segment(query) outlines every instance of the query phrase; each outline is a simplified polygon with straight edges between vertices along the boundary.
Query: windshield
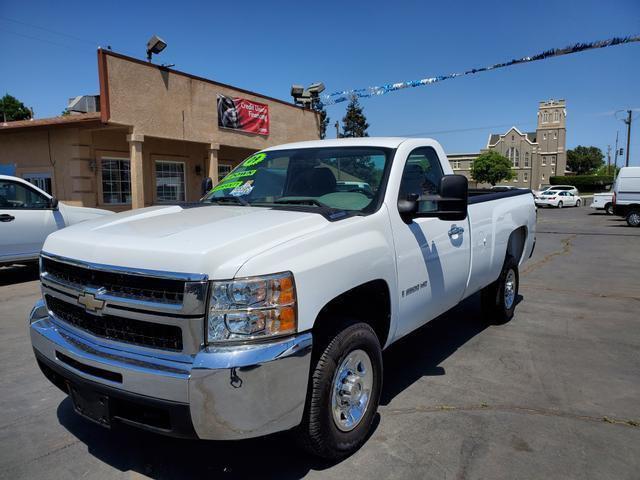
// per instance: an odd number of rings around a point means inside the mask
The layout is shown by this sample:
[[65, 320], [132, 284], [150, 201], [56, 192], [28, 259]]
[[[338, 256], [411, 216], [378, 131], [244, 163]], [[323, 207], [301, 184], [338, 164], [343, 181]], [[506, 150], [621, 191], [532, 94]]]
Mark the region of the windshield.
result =
[[326, 208], [366, 213], [375, 211], [379, 203], [383, 175], [391, 159], [391, 150], [382, 148], [366, 147], [329, 147], [270, 151], [257, 153], [246, 159], [214, 187], [201, 201], [207, 203], [220, 203], [228, 201], [241, 205], [264, 206], [290, 206], [294, 205], [312, 208]]

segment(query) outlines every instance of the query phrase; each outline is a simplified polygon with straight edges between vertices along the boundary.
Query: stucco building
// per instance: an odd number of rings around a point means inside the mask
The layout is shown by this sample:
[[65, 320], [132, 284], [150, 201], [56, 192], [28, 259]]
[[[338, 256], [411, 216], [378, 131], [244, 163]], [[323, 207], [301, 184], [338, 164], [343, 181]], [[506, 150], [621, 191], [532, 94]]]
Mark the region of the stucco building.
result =
[[550, 100], [539, 103], [537, 118], [537, 127], [535, 132], [522, 132], [515, 127], [511, 127], [505, 134], [491, 134], [485, 148], [478, 153], [456, 154], [447, 155], [456, 173], [463, 174], [469, 178], [472, 186], [477, 184], [471, 179], [470, 171], [474, 161], [482, 152], [489, 150], [495, 150], [511, 160], [515, 176], [513, 180], [502, 182], [507, 185], [537, 189], [544, 185], [549, 183], [549, 177], [557, 175], [564, 175], [566, 168], [566, 102], [562, 100]]
[[104, 50], [98, 50], [98, 71], [100, 94], [93, 111], [46, 119], [0, 123], [0, 167], [47, 189], [60, 200], [74, 205], [99, 207], [118, 211], [163, 203], [194, 201], [200, 198], [202, 180], [209, 175], [215, 182], [253, 152], [277, 144], [319, 138], [319, 120], [316, 112], [276, 99]]

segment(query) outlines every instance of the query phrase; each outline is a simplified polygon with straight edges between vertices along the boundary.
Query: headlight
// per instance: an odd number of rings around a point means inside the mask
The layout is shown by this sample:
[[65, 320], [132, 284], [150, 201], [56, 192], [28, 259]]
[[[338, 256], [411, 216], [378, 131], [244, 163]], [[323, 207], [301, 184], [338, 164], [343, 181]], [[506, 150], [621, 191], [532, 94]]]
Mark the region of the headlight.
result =
[[296, 296], [293, 275], [289, 272], [285, 273], [226, 281], [215, 281], [211, 282], [207, 327], [207, 341], [211, 343], [233, 341], [243, 341], [295, 333], [297, 328]]

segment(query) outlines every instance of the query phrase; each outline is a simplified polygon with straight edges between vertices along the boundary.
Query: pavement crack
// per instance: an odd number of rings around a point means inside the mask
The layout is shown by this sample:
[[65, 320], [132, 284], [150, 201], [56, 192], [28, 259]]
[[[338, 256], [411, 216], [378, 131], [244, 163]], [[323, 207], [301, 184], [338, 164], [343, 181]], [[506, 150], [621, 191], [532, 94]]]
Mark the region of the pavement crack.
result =
[[486, 403], [480, 403], [462, 406], [445, 405], [423, 406], [403, 408], [392, 408], [386, 407], [381, 409], [385, 414], [394, 415], [401, 415], [417, 413], [458, 412], [491, 411], [514, 413], [529, 415], [538, 415], [571, 419], [596, 423], [604, 423], [621, 426], [635, 428], [640, 428], [640, 419], [623, 419], [604, 415], [600, 416], [584, 415], [557, 410], [532, 407], [508, 405], [490, 405]]
[[550, 262], [553, 258], [570, 253], [572, 246], [572, 241], [576, 238], [576, 234], [573, 234], [561, 240], [562, 246], [560, 250], [550, 253], [546, 255], [540, 260], [536, 262], [529, 264], [528, 266], [521, 270], [520, 274], [523, 275], [528, 273]]

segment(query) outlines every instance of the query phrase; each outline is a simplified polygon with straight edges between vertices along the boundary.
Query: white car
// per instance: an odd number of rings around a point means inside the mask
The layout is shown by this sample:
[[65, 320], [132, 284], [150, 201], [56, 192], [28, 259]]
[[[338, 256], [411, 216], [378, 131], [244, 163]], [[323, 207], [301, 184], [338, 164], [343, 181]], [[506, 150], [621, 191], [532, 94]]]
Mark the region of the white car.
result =
[[575, 186], [569, 185], [553, 185], [542, 188], [542, 190], [534, 191], [534, 195], [540, 195], [545, 192], [553, 190], [556, 191], [567, 191], [572, 193], [576, 196], [579, 196], [579, 191]]
[[615, 215], [624, 216], [629, 226], [640, 227], [640, 167], [623, 167], [619, 172], [614, 184], [613, 206]]
[[23, 179], [11, 176], [0, 175], [0, 265], [26, 261], [37, 260], [45, 240], [50, 233], [70, 225], [86, 220], [112, 214], [113, 212], [99, 209], [71, 206], [59, 203], [57, 199]]
[[597, 193], [593, 195], [593, 200], [589, 207], [598, 210], [604, 210], [607, 214], [611, 215], [614, 213], [613, 202], [613, 192], [607, 193]]
[[[528, 190], [497, 191], [469, 189], [466, 177], [454, 173], [440, 144], [430, 139], [368, 137], [304, 142], [269, 148], [246, 159], [196, 205], [150, 207], [76, 225], [51, 235], [44, 245], [41, 260], [42, 298], [30, 315], [31, 342], [42, 372], [70, 395], [78, 413], [106, 426], [123, 422], [163, 434], [221, 440], [248, 438], [296, 428], [300, 445], [320, 456], [337, 459], [351, 453], [366, 441], [376, 414], [382, 386], [382, 350], [479, 291], [488, 321], [503, 323], [512, 318], [518, 301], [518, 269], [532, 256], [537, 222], [532, 196]], [[338, 178], [369, 184], [371, 192], [343, 190]]]
[[582, 198], [568, 191], [552, 190], [547, 190], [535, 196], [535, 202], [536, 206], [548, 206], [560, 208], [568, 206], [573, 206], [580, 207], [582, 203]]

